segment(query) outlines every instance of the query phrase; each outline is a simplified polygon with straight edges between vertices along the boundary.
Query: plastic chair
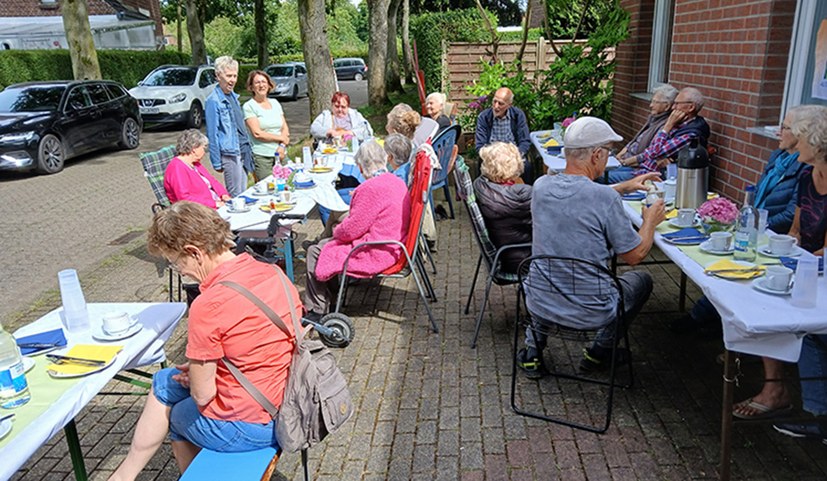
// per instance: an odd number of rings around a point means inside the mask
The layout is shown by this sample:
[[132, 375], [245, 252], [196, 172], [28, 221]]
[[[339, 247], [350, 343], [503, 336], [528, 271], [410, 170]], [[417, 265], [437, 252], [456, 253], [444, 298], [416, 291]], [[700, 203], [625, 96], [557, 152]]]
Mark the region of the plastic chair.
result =
[[530, 243], [504, 245], [497, 249], [490, 239], [483, 218], [476, 201], [469, 169], [462, 158], [457, 160], [454, 174], [458, 197], [462, 200], [466, 207], [480, 252], [477, 265], [465, 308], [465, 314], [469, 313], [470, 305], [481, 266], [484, 260], [488, 270], [488, 274], [483, 302], [477, 317], [471, 348], [475, 348], [492, 284], [496, 284], [501, 286], [515, 284], [519, 281], [517, 274], [504, 271], [501, 268], [500, 258], [506, 250], [532, 248]]
[[[624, 320], [623, 288], [616, 276], [604, 266], [588, 261], [574, 258], [540, 255], [530, 257], [522, 261], [518, 270], [519, 285], [516, 316], [514, 328], [511, 393], [511, 407], [518, 414], [596, 433], [605, 433], [610, 424], [615, 387], [631, 387], [633, 383], [632, 364], [629, 358], [628, 379], [623, 385], [616, 382], [618, 344], [629, 347], [627, 331], [619, 339], [617, 334]], [[561, 416], [529, 411], [517, 405], [516, 399], [518, 342], [527, 329], [549, 336], [549, 344], [556, 342], [549, 350], [555, 353], [554, 362], [555, 369], [550, 371], [550, 376], [555, 378], [555, 390], [565, 390], [566, 385], [556, 380], [565, 379], [593, 385], [605, 386], [606, 396], [605, 418], [602, 424], [581, 423]], [[569, 306], [582, 306], [583, 311], [587, 312], [586, 304], [592, 304], [614, 296], [618, 299], [614, 317], [610, 322], [597, 327], [584, 329], [582, 325], [588, 323], [582, 319], [540, 319], [529, 312], [526, 302], [527, 291], [551, 304], [565, 304]], [[576, 374], [576, 364], [569, 369], [556, 370], [567, 365], [566, 353], [572, 361], [580, 359], [580, 349], [583, 343], [592, 341], [599, 329], [611, 327], [615, 335], [612, 342], [608, 379]], [[596, 394], [584, 386], [578, 386], [576, 392], [588, 397], [587, 402], [597, 401]], [[534, 396], [538, 392], [535, 386], [529, 390]], [[574, 349], [567, 349], [572, 342], [576, 343]], [[546, 404], [536, 400], [536, 404]], [[558, 395], [565, 397], [565, 393]]]
[[374, 277], [382, 278], [387, 277], [405, 277], [412, 275], [425, 306], [433, 332], [438, 333], [438, 328], [429, 305], [423, 285], [434, 302], [436, 297], [421, 258], [420, 251], [420, 237], [423, 213], [426, 206], [431, 184], [432, 169], [427, 156], [423, 151], [419, 151], [417, 155], [413, 181], [409, 190], [411, 213], [407, 232], [402, 242], [398, 240], [388, 240], [364, 242], [353, 247], [344, 262], [336, 305], [334, 312], [340, 312], [347, 289], [347, 270], [350, 257], [361, 249], [379, 245], [395, 245], [401, 248], [403, 255], [394, 265]]
[[453, 206], [449, 186], [448, 177], [453, 167], [453, 163], [457, 157], [458, 147], [455, 145], [460, 134], [460, 125], [453, 125], [440, 132], [434, 141], [432, 146], [439, 159], [441, 169], [435, 173], [431, 189], [431, 207], [433, 211], [433, 191], [442, 187], [448, 205], [451, 219], [455, 218]]

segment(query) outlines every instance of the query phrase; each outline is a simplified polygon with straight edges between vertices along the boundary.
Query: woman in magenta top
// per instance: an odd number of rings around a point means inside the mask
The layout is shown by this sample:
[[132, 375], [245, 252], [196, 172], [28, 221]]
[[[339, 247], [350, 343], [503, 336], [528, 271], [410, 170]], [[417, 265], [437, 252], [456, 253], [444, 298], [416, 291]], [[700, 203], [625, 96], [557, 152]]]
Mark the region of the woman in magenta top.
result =
[[212, 176], [200, 162], [206, 152], [208, 141], [206, 136], [196, 129], [187, 129], [179, 136], [176, 147], [177, 156], [170, 162], [165, 171], [164, 178], [164, 189], [171, 203], [183, 200], [193, 201], [214, 209], [222, 206], [231, 198], [226, 188]]

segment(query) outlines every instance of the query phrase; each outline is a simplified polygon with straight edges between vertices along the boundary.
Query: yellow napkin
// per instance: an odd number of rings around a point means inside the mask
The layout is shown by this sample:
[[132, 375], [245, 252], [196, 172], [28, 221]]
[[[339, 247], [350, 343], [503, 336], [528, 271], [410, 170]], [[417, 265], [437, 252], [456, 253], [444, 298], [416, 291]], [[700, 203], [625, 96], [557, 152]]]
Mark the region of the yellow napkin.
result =
[[384, 147], [384, 139], [382, 138], [374, 138], [374, 139], [380, 146]]
[[546, 147], [559, 146], [559, 143], [554, 139], [552, 138], [543, 144], [543, 147]]
[[[103, 361], [108, 365], [122, 349], [124, 346], [97, 345], [91, 344], [79, 344], [72, 347], [68, 352], [64, 354], [66, 356], [99, 361]], [[58, 375], [80, 375], [89, 373], [100, 370], [102, 366], [88, 366], [70, 363], [58, 364], [51, 363], [47, 366], [47, 370]]]
[[[717, 276], [729, 279], [751, 279], [763, 275], [766, 268], [765, 266], [757, 265], [751, 266], [738, 263], [728, 259], [723, 259], [707, 266], [704, 271], [708, 273], [716, 272]], [[731, 270], [735, 270], [730, 272], [719, 272], [722, 271], [729, 271]], [[742, 272], [737, 272], [737, 270], [745, 270]], [[752, 269], [754, 266], [754, 270], [746, 270], [748, 269]]]
[[665, 214], [665, 218], [667, 219], [671, 219], [676, 217], [678, 213], [678, 210], [676, 209], [672, 209]]
[[708, 192], [707, 199], [709, 200], [714, 199], [719, 197], [719, 194], [711, 192]]

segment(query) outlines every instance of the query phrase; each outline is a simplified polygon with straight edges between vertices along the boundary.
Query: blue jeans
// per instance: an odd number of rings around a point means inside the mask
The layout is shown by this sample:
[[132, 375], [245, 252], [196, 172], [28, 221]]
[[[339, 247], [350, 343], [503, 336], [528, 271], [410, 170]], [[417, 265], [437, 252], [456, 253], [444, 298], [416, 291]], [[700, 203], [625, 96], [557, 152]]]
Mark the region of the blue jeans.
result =
[[224, 174], [224, 182], [230, 196], [235, 197], [242, 193], [247, 187], [247, 175], [244, 169], [241, 156], [239, 155], [233, 155], [221, 154], [221, 163]]
[[607, 174], [608, 184], [613, 184], [625, 181], [635, 177], [634, 173], [637, 169], [637, 168], [621, 166], [614, 169], [608, 170]]
[[691, 310], [690, 313], [691, 318], [699, 325], [714, 324], [720, 324], [721, 320], [720, 316], [716, 309], [706, 296], [703, 296], [698, 299], [696, 303]]
[[[827, 335], [811, 335], [804, 336], [801, 354], [798, 364], [799, 374], [801, 378], [814, 377], [827, 377]], [[801, 380], [801, 387], [803, 406], [804, 410], [814, 415], [819, 416], [827, 415], [827, 380]]]
[[167, 368], [159, 371], [153, 376], [153, 392], [158, 401], [171, 408], [170, 419], [170, 437], [172, 441], [187, 441], [200, 447], [219, 452], [244, 452], [270, 447], [278, 448], [274, 421], [264, 424], [249, 423], [242, 421], [224, 421], [205, 417], [199, 412], [196, 404], [190, 395], [190, 391], [171, 377], [181, 372], [175, 368]]

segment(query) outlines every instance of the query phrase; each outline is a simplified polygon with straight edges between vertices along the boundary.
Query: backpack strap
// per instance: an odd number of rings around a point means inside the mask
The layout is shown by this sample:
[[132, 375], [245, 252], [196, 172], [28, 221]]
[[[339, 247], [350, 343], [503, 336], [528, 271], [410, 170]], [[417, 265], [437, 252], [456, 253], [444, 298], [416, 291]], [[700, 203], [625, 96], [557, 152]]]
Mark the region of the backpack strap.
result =
[[[275, 419], [279, 411], [261, 391], [253, 385], [245, 375], [225, 356], [222, 359], [231, 373], [247, 392]], [[265, 303], [257, 296], [243, 286], [233, 281], [223, 281], [219, 283], [224, 285], [238, 292], [249, 300], [255, 305], [280, 329], [289, 337], [292, 335], [280, 317]], [[279, 279], [280, 279], [287, 298], [293, 324], [296, 333], [294, 354], [304, 336], [304, 334], [299, 325], [297, 319], [291, 296], [282, 272], [277, 269]]]

